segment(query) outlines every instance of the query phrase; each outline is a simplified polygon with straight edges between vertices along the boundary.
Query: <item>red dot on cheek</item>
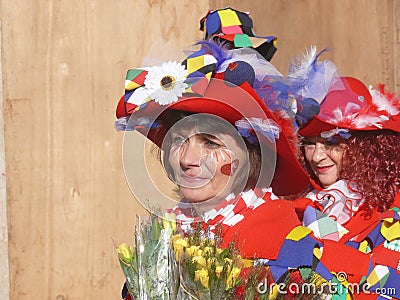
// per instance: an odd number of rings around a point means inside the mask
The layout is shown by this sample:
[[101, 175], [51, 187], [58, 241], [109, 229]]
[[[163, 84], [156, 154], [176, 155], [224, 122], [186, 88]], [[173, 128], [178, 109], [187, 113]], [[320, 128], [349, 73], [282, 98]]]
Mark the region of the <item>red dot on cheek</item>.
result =
[[239, 164], [239, 160], [235, 159], [232, 163], [222, 165], [220, 171], [221, 169], [221, 173], [228, 176], [232, 176], [235, 172]]
[[220, 171], [221, 169], [221, 173], [225, 175], [230, 176], [232, 175], [232, 169], [231, 171], [232, 167], [231, 169], [232, 164], [224, 164], [223, 166], [222, 164]]

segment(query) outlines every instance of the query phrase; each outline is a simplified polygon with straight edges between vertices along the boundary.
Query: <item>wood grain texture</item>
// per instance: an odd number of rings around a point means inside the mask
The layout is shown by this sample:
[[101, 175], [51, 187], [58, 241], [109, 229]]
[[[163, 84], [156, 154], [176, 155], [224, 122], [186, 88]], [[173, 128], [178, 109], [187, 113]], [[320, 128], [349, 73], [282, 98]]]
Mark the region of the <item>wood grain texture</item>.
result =
[[277, 1], [267, 0], [241, 1], [216, 0], [210, 2], [211, 9], [228, 6], [244, 11], [250, 12], [253, 19], [255, 32], [259, 35], [274, 35], [278, 37], [278, 50], [271, 62], [283, 73], [287, 74], [289, 62], [297, 53], [303, 53], [311, 45], [316, 45], [320, 50], [327, 48], [331, 50], [322, 57], [330, 59], [338, 66], [341, 75], [357, 77], [368, 85], [380, 82], [385, 83], [390, 90], [400, 93], [399, 80], [400, 71], [398, 66], [400, 57], [399, 45], [399, 1], [395, 0], [318, 0], [281, 0]]
[[[6, 176], [5, 148], [4, 133], [4, 115], [0, 113], [0, 299], [9, 299], [10, 282], [9, 278], [8, 249], [8, 233], [7, 210]], [[3, 111], [3, 99], [2, 94], [3, 87], [1, 84], [0, 89], [0, 111]], [[0, 82], [2, 82], [2, 77], [0, 72]], [[0, 45], [1, 47], [1, 40]]]
[[112, 240], [132, 242], [135, 214], [143, 214], [144, 210], [131, 194], [124, 177], [121, 154], [122, 134], [114, 130], [115, 108], [123, 89], [126, 70], [161, 56], [171, 59], [179, 53], [183, 58], [182, 50], [198, 38], [198, 20], [207, 10], [207, 1], [198, 1], [194, 4], [184, 1], [51, 1], [25, 1], [2, 1], [3, 66], [6, 155], [8, 180], [9, 244], [11, 299], [118, 299], [124, 278], [119, 267]]

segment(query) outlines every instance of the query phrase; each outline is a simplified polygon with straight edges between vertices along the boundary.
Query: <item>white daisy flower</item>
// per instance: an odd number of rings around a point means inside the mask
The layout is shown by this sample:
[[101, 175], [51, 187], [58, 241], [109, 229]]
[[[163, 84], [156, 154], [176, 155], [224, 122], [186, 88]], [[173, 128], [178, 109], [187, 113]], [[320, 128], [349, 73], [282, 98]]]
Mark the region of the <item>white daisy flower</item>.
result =
[[148, 90], [152, 97], [157, 103], [161, 105], [165, 105], [170, 104], [178, 100], [178, 97], [181, 97], [183, 93], [188, 86], [187, 84], [183, 82], [186, 78], [188, 73], [184, 66], [177, 62], [168, 61], [164, 63], [160, 66], [150, 68], [148, 73], [146, 76], [144, 83], [146, 90]]

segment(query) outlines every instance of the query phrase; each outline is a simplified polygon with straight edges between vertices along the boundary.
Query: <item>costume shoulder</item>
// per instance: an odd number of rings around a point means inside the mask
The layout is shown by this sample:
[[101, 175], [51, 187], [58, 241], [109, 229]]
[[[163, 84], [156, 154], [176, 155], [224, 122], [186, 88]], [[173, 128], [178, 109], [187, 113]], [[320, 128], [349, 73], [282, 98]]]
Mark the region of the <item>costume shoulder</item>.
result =
[[323, 207], [317, 202], [310, 199], [311, 198], [301, 197], [303, 198], [298, 198], [292, 201], [292, 204], [300, 220], [303, 220], [305, 211], [309, 207], [311, 207], [322, 211]]
[[269, 259], [273, 259], [277, 258], [280, 249], [286, 237], [292, 229], [301, 224], [294, 209], [293, 204], [289, 201], [276, 199], [272, 201], [271, 194], [266, 193], [263, 197], [264, 203], [255, 208], [247, 210], [242, 221], [228, 229], [224, 236], [226, 242], [234, 240], [239, 241], [243, 257], [255, 258], [256, 257]]

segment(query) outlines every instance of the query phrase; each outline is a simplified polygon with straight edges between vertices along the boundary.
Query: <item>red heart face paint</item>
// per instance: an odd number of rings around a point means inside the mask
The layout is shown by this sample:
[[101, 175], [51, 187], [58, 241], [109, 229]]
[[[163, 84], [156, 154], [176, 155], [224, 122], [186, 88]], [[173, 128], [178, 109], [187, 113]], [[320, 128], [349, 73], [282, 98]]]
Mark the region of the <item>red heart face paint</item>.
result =
[[232, 176], [234, 174], [236, 170], [239, 165], [239, 161], [240, 160], [236, 159], [231, 163], [222, 165], [220, 170], [222, 174], [229, 176]]

